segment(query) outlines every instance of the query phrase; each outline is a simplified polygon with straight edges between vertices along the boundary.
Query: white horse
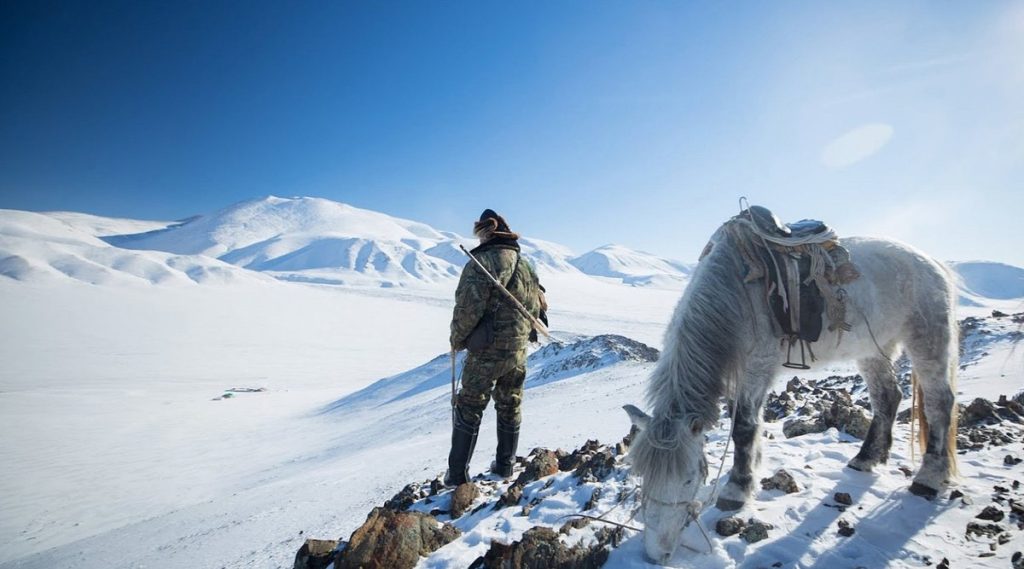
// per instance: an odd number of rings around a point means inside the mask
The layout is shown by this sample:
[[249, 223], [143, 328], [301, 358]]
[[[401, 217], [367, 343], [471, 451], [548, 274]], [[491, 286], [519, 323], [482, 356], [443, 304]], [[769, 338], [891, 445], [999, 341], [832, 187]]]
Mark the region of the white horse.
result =
[[[634, 472], [642, 477], [642, 510], [645, 522], [644, 543], [647, 558], [662, 565], [673, 555], [685, 527], [702, 506], [695, 498], [708, 477], [704, 453], [705, 433], [720, 420], [720, 398], [725, 397], [735, 409], [732, 438], [736, 445], [731, 474], [715, 505], [722, 510], [739, 510], [751, 496], [760, 456], [762, 405], [786, 354], [773, 330], [772, 316], [765, 300], [765, 280], [744, 283], [745, 261], [728, 222], [715, 232], [681, 299], [665, 336], [664, 349], [647, 387], [647, 401], [653, 413], [649, 416], [630, 404], [625, 407], [633, 422], [641, 429], [629, 452]], [[906, 245], [883, 239], [851, 238], [842, 240], [861, 277], [845, 285], [847, 320], [853, 327], [841, 335], [825, 329], [813, 347], [819, 364], [832, 360], [855, 360], [867, 383], [874, 417], [860, 451], [847, 466], [864, 472], [887, 460], [892, 442], [892, 427], [902, 395], [891, 363], [903, 348], [911, 357], [917, 399], [914, 415], [920, 422], [926, 452], [909, 491], [931, 499], [955, 471], [955, 442], [954, 385], [958, 356], [955, 286], [945, 266]]]

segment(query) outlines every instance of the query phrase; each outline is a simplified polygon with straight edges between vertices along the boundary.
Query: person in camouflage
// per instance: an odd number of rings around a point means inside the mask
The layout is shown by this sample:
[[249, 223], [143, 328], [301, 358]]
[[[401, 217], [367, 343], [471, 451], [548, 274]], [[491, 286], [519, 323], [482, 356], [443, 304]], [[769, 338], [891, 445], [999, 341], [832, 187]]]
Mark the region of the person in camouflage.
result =
[[[497, 450], [491, 472], [505, 478], [511, 476], [517, 447], [521, 420], [521, 404], [526, 371], [526, 348], [533, 326], [496, 287], [496, 286], [471, 259], [463, 269], [455, 296], [456, 301], [451, 326], [450, 344], [454, 351], [469, 349], [462, 375], [462, 381], [453, 412], [453, 433], [445, 484], [455, 486], [469, 480], [468, 465], [475, 447], [482, 416], [493, 393], [497, 418]], [[470, 253], [535, 317], [541, 317], [544, 306], [543, 289], [532, 266], [521, 258], [517, 234], [513, 233], [504, 219], [492, 210], [486, 209], [474, 226], [474, 233], [482, 243]]]

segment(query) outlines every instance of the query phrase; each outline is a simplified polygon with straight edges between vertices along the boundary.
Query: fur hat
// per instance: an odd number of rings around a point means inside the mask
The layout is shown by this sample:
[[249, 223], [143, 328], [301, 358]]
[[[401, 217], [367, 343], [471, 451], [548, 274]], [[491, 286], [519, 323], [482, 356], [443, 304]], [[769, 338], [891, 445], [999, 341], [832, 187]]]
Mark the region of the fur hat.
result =
[[486, 241], [496, 237], [500, 237], [512, 239], [518, 239], [519, 235], [511, 231], [505, 219], [494, 211], [490, 209], [485, 209], [480, 216], [479, 220], [474, 224], [474, 234], [482, 241]]

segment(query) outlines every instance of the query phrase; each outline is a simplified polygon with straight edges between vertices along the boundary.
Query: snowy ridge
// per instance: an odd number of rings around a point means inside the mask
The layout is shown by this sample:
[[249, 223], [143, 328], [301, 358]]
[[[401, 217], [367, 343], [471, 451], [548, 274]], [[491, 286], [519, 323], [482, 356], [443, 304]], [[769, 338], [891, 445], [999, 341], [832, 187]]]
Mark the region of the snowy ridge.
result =
[[[532, 352], [527, 359], [527, 374], [525, 385], [527, 389], [570, 378], [625, 362], [651, 363], [657, 360], [658, 351], [640, 342], [619, 335], [601, 335], [593, 337], [571, 336], [564, 340], [550, 343]], [[354, 408], [385, 405], [429, 392], [431, 397], [437, 397], [441, 392], [436, 390], [450, 387], [452, 364], [449, 354], [443, 354], [420, 366], [397, 375], [379, 380], [367, 387], [335, 402], [328, 406], [327, 412], [347, 412]], [[465, 363], [466, 351], [457, 353], [455, 365], [456, 377], [461, 377]]]
[[269, 278], [202, 255], [184, 255], [153, 251], [132, 251], [108, 245], [100, 236], [112, 231], [166, 227], [166, 223], [119, 220], [63, 212], [48, 214], [0, 209], [0, 276], [16, 281], [38, 283], [73, 281], [97, 285], [148, 285], [227, 284], [245, 282], [272, 282]]
[[[127, 220], [70, 212], [35, 213], [0, 209], [0, 275], [19, 281], [38, 281], [65, 278], [96, 284], [139, 281], [154, 284], [182, 282], [239, 282], [262, 274], [279, 280], [365, 287], [426, 287], [451, 286], [468, 260], [458, 246], [473, 247], [477, 241], [451, 232], [439, 231], [423, 223], [407, 220], [325, 199], [305, 197], [285, 198], [270, 196], [234, 204], [212, 214], [174, 222]], [[606, 245], [578, 256], [565, 246], [526, 236], [519, 241], [524, 254], [543, 279], [590, 278], [613, 284], [680, 291], [688, 282], [694, 266], [618, 245]], [[949, 264], [961, 279], [961, 303], [967, 306], [990, 306], [990, 302], [1024, 298], [1024, 269], [998, 263], [974, 261]]]

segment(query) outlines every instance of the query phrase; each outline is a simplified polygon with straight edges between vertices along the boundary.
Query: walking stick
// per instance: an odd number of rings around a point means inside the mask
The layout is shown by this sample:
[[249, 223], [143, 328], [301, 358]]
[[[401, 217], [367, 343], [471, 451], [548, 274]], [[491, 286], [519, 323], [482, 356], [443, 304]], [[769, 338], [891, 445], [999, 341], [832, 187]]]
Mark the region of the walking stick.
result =
[[548, 339], [552, 339], [546, 327], [525, 308], [515, 296], [510, 293], [475, 257], [460, 243], [459, 247], [489, 278], [492, 282], [504, 295], [507, 299], [511, 301], [518, 312], [529, 320], [534, 328]]

